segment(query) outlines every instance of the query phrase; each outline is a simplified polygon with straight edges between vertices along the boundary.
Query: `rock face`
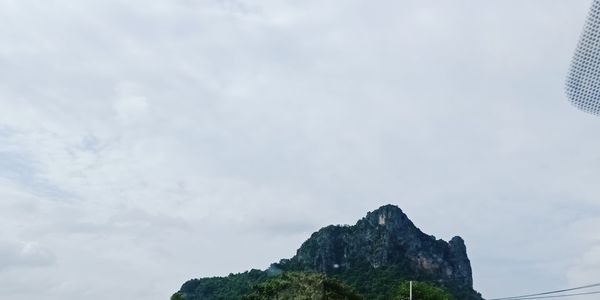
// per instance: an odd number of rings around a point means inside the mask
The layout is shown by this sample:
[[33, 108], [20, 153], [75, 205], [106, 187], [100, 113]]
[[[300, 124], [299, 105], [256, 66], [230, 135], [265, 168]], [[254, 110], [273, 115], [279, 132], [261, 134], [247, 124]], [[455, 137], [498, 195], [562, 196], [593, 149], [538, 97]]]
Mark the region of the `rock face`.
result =
[[[283, 261], [273, 266], [286, 270], [297, 270], [321, 272], [331, 275], [342, 274], [358, 269], [393, 267], [401, 271], [401, 276], [405, 279], [435, 282], [451, 290], [456, 291], [460, 290], [469, 294], [473, 289], [472, 271], [463, 239], [457, 236], [447, 242], [426, 234], [419, 230], [398, 207], [391, 205], [386, 205], [372, 212], [352, 226], [328, 226], [313, 234], [300, 248], [292, 259]], [[480, 298], [476, 295], [474, 299]]]

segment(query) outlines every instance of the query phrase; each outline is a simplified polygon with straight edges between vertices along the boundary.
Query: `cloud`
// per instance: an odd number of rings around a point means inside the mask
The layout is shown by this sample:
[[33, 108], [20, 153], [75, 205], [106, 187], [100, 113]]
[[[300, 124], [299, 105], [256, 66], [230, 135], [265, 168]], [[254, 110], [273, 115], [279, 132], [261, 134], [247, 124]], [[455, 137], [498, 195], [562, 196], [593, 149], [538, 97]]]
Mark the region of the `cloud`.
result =
[[568, 273], [568, 278], [570, 285], [578, 286], [590, 284], [590, 278], [597, 278], [600, 273], [600, 238], [597, 234], [596, 228], [600, 225], [600, 220], [596, 217], [589, 217], [574, 221], [569, 227], [569, 231], [574, 238], [574, 242], [571, 247], [576, 248], [578, 256], [569, 266]]
[[148, 108], [148, 103], [147, 99], [143, 96], [125, 96], [117, 100], [115, 104], [115, 109], [120, 119], [127, 121], [133, 119], [138, 118], [146, 112]]
[[148, 99], [144, 96], [138, 94], [135, 90], [137, 89], [134, 84], [128, 83], [130, 84], [124, 83], [117, 86], [117, 93], [118, 97], [114, 105], [115, 110], [119, 119], [124, 122], [128, 123], [133, 121], [142, 117], [147, 113], [149, 106]]
[[597, 278], [600, 274], [600, 245], [598, 243], [590, 247], [589, 247], [579, 260], [571, 268], [568, 273], [569, 281], [573, 284], [580, 285], [584, 285], [588, 284], [592, 281], [592, 278]]
[[8, 268], [17, 268], [32, 267], [51, 266], [55, 261], [55, 255], [50, 250], [43, 247], [37, 243], [33, 242], [12, 243], [3, 241], [4, 242], [0, 242], [0, 272]]

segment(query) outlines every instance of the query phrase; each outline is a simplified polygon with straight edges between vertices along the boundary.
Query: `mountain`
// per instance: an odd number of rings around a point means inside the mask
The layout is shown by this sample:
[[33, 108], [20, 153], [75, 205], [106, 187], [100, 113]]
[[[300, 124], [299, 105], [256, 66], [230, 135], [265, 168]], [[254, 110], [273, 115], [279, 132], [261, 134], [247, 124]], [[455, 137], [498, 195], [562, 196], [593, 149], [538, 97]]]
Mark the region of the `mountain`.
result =
[[352, 226], [329, 225], [312, 234], [310, 238], [301, 245], [294, 257], [273, 264], [265, 271], [254, 270], [221, 278], [217, 277], [191, 280], [185, 283], [177, 294], [184, 300], [241, 299], [243, 295], [249, 295], [253, 288], [275, 276], [292, 272], [302, 272], [322, 274], [348, 285], [368, 299], [393, 299], [393, 294], [404, 281], [411, 280], [436, 286], [447, 291], [457, 299], [464, 300], [482, 300], [481, 295], [473, 289], [472, 272], [464, 241], [458, 236], [446, 242], [424, 233], [413, 224], [400, 208], [387, 204], [368, 214]]

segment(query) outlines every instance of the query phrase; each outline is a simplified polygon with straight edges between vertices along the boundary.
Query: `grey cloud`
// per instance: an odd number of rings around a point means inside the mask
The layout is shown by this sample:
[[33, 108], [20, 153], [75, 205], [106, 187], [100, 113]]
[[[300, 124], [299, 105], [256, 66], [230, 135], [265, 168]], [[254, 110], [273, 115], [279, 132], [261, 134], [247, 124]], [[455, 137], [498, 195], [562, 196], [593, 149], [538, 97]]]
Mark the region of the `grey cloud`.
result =
[[[382, 203], [399, 204], [424, 231], [446, 239], [458, 234], [466, 239], [475, 272], [475, 286], [487, 296], [503, 296], [506, 285], [525, 292], [578, 283], [588, 275], [577, 266], [595, 255], [592, 226], [576, 223], [597, 213], [598, 146], [598, 120], [578, 113], [567, 104], [563, 93], [564, 77], [590, 1], [386, 1], [376, 5], [359, 1], [144, 1], [23, 1], [0, 3], [0, 142], [0, 195], [2, 236], [6, 240], [33, 240], [52, 249], [58, 260], [35, 277], [46, 284], [29, 291], [13, 291], [10, 297], [59, 299], [85, 297], [90, 299], [139, 298], [145, 289], [147, 299], [164, 299], [186, 279], [259, 267], [292, 254], [307, 233], [330, 223], [351, 223]], [[78, 276], [81, 266], [98, 271], [85, 278]], [[19, 267], [10, 276], [25, 278], [32, 275]], [[588, 235], [573, 236], [575, 226]], [[522, 278], [543, 278], [529, 285]]]
[[49, 266], [55, 263], [55, 255], [48, 249], [34, 242], [13, 243], [4, 241], [0, 243], [0, 272], [8, 268], [36, 267]]
[[[42, 195], [50, 199], [60, 201], [67, 201], [73, 196], [63, 190], [47, 178], [40, 176], [39, 164], [35, 161], [33, 157], [24, 154], [18, 153], [13, 151], [0, 152], [0, 177], [14, 182], [22, 186], [22, 188], [27, 189], [38, 195]], [[0, 139], [0, 140], [9, 144], [11, 143], [8, 139]]]

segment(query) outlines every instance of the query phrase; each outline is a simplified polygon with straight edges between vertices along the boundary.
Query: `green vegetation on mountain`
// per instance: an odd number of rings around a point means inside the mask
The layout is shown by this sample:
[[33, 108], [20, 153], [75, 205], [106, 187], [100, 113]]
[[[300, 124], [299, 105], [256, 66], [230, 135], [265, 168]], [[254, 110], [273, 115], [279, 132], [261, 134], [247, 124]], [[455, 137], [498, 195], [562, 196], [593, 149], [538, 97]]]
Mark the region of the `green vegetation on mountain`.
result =
[[269, 277], [267, 272], [254, 269], [253, 270], [237, 274], [231, 274], [226, 277], [214, 277], [190, 280], [183, 285], [178, 293], [174, 294], [185, 300], [192, 300], [196, 299], [209, 300], [224, 300], [241, 299], [242, 296], [250, 293], [257, 284], [265, 282]]
[[[414, 299], [425, 300], [455, 300], [456, 298], [446, 291], [440, 288], [427, 283], [419, 282], [413, 282], [412, 293]], [[407, 300], [410, 298], [408, 296], [410, 292], [410, 286], [409, 282], [403, 282], [393, 293], [392, 297], [387, 299], [400, 300]]]
[[[363, 287], [372, 293], [360, 294], [350, 286], [334, 278], [329, 277], [323, 274], [296, 272], [285, 272], [277, 276], [267, 277], [259, 276], [253, 277], [247, 272], [226, 277], [224, 281], [207, 281], [201, 285], [195, 294], [180, 292], [175, 293], [170, 300], [204, 299], [215, 300], [237, 299], [242, 300], [299, 300], [303, 299], [318, 300], [353, 300], [378, 299], [407, 300], [409, 293], [409, 282], [405, 281], [399, 282], [389, 278], [380, 277], [381, 273], [377, 273], [379, 277], [372, 278], [373, 273], [356, 276], [355, 279], [364, 281]], [[413, 282], [413, 295], [415, 299], [424, 300], [456, 300], [451, 294], [443, 289], [427, 283], [419, 282]], [[264, 281], [257, 283], [257, 278]], [[383, 290], [384, 294], [376, 294]]]
[[311, 273], [289, 272], [270, 279], [254, 287], [251, 293], [242, 297], [245, 300], [264, 300], [287, 299], [301, 299], [324, 300], [360, 300], [364, 299], [348, 286], [322, 274]]

